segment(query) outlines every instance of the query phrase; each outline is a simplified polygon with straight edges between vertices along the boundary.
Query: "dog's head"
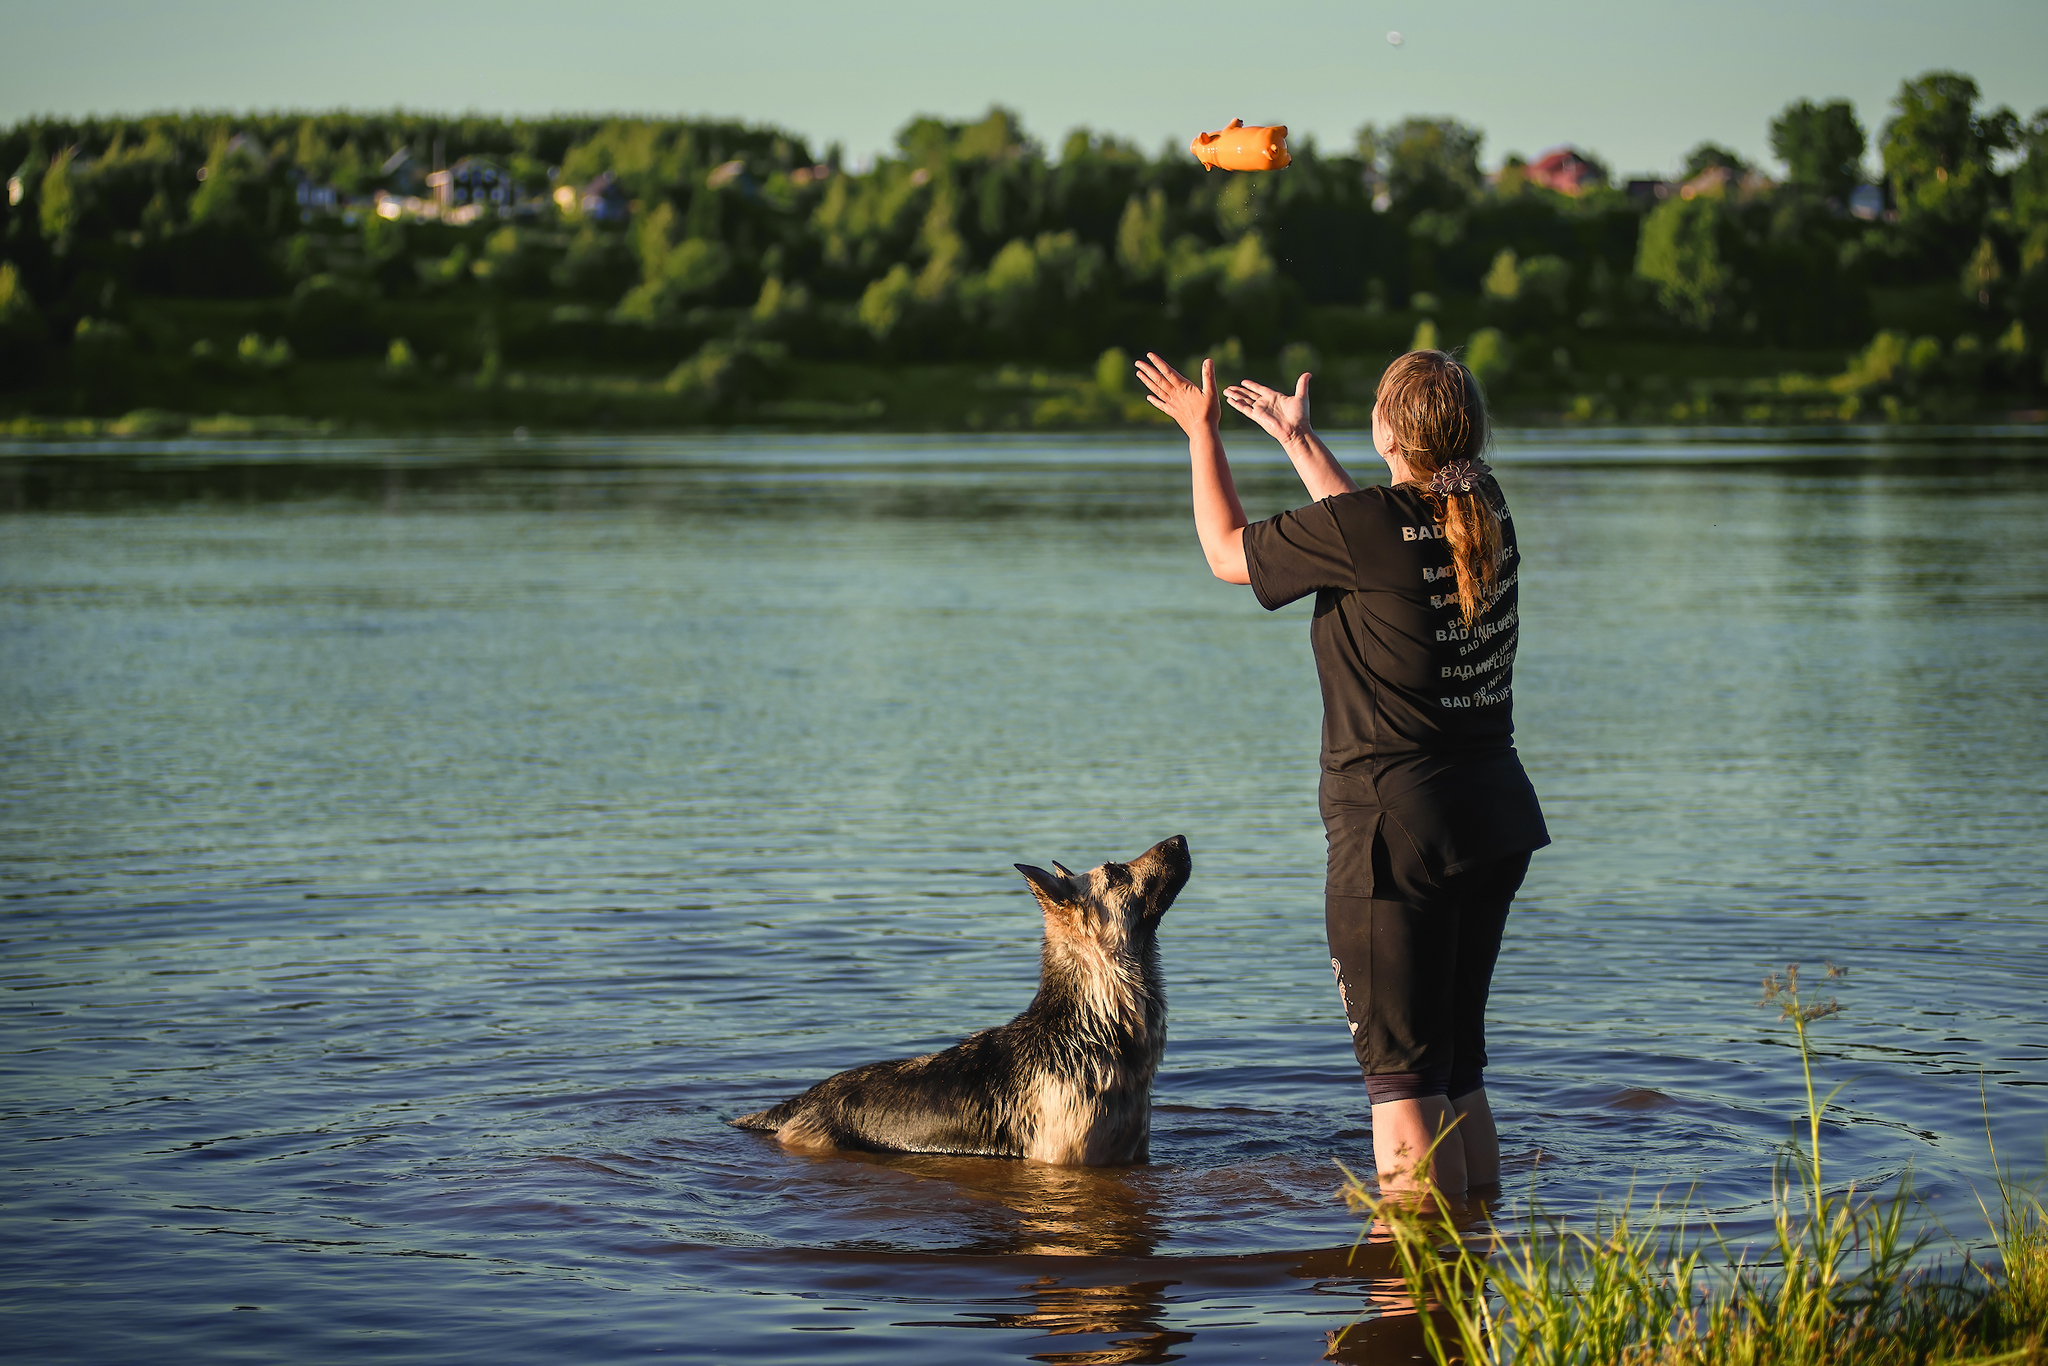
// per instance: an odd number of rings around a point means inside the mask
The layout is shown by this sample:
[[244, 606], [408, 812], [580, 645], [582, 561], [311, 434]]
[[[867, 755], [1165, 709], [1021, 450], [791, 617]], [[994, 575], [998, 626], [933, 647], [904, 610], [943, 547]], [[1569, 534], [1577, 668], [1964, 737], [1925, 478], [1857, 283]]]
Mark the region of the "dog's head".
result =
[[1127, 863], [1109, 863], [1077, 875], [1055, 862], [1053, 873], [1028, 865], [1017, 864], [1044, 913], [1047, 944], [1091, 945], [1112, 953], [1138, 951], [1150, 943], [1158, 922], [1189, 878], [1192, 862], [1185, 837], [1176, 834]]

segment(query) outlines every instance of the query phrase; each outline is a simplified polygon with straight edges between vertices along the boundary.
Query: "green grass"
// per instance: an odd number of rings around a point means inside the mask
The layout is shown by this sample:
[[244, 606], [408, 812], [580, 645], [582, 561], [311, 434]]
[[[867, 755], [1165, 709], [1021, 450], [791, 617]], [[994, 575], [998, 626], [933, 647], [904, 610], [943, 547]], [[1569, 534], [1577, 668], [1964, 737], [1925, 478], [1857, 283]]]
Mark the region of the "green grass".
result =
[[1777, 1007], [1796, 1033], [1805, 1084], [1805, 1134], [1783, 1152], [1772, 1173], [1772, 1230], [1759, 1247], [1743, 1248], [1657, 1204], [1639, 1212], [1627, 1201], [1581, 1228], [1562, 1227], [1533, 1214], [1521, 1231], [1471, 1230], [1442, 1197], [1380, 1196], [1349, 1174], [1344, 1193], [1404, 1280], [1426, 1353], [1441, 1366], [1601, 1366], [1604, 1362], [1691, 1366], [1916, 1366], [1920, 1363], [2033, 1366], [2048, 1362], [2048, 1207], [1996, 1163], [1998, 1200], [1984, 1209], [1993, 1257], [1950, 1243], [1913, 1217], [1913, 1200], [1904, 1184], [1884, 1198], [1824, 1185], [1821, 1115], [1829, 1097], [1815, 1094], [1809, 1028], [1838, 1006], [1801, 999], [1797, 968], [1766, 981], [1764, 1004]]

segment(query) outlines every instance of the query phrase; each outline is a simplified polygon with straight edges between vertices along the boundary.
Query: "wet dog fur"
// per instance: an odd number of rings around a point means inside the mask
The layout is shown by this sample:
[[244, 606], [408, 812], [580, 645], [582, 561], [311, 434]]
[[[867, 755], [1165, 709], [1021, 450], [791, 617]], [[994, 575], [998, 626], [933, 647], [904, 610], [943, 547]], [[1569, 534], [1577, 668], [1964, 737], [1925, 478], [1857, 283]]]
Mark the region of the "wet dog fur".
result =
[[1166, 1008], [1156, 945], [1157, 924], [1187, 880], [1192, 866], [1184, 836], [1174, 836], [1126, 864], [1109, 863], [1083, 874], [1017, 865], [1042, 909], [1044, 924], [1040, 987], [1030, 1006], [1007, 1025], [983, 1031], [940, 1053], [874, 1063], [836, 1074], [780, 1105], [730, 1121], [735, 1127], [770, 1132], [792, 1149], [918, 1152], [1016, 1158], [1055, 1165], [1119, 1165], [1149, 1160], [1150, 1086], [1164, 1051]]

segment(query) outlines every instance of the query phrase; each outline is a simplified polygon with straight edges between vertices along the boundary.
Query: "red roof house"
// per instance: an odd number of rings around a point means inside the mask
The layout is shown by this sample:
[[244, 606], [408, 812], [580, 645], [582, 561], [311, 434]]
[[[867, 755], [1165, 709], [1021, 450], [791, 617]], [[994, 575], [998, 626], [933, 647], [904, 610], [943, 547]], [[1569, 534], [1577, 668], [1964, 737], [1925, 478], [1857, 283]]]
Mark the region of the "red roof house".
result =
[[1568, 146], [1551, 150], [1527, 166], [1525, 173], [1531, 182], [1565, 195], [1575, 196], [1606, 183], [1606, 173], [1602, 167]]

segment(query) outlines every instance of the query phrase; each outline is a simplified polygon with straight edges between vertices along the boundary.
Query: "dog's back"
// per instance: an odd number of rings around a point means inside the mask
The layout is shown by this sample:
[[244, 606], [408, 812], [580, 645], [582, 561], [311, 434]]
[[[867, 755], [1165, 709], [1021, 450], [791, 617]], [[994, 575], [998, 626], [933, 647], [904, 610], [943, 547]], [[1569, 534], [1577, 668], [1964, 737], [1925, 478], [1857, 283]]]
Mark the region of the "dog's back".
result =
[[1011, 1157], [1068, 1165], [1108, 1165], [1148, 1159], [1150, 1085], [1164, 1051], [1165, 1003], [1156, 947], [1157, 922], [1187, 880], [1191, 865], [1184, 837], [1175, 836], [1127, 864], [1107, 864], [1080, 876], [1019, 865], [1045, 916], [1040, 989], [1029, 1007], [1007, 1025], [978, 1033], [942, 1053], [865, 1065], [834, 1075], [784, 1104], [731, 1121], [738, 1127], [771, 1132], [790, 1147], [820, 1150], [838, 1148]]

